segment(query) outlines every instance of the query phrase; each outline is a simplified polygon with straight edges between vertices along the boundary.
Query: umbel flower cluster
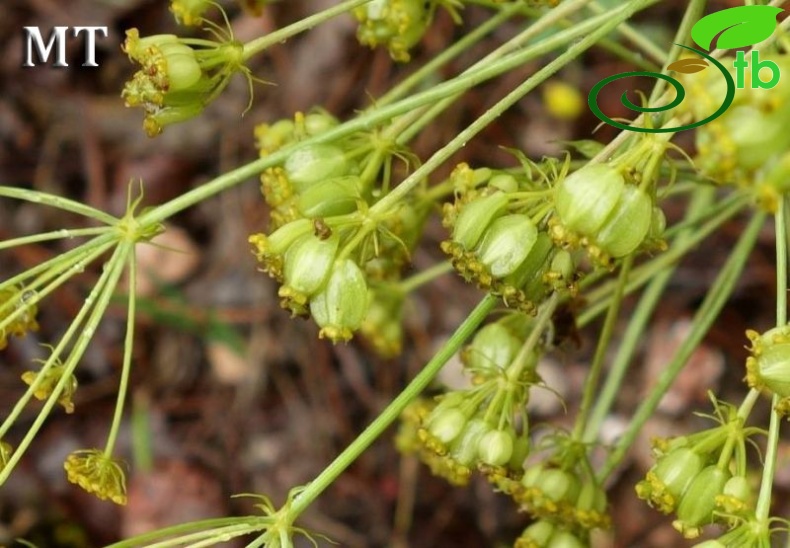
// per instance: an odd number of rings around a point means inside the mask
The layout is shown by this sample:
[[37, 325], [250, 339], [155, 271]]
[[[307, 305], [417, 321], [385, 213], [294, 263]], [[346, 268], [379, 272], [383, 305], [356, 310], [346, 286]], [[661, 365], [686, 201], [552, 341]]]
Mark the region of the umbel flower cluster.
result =
[[232, 40], [217, 42], [200, 39], [186, 39], [170, 34], [140, 37], [137, 28], [127, 30], [123, 50], [140, 68], [126, 84], [122, 93], [127, 107], [141, 107], [145, 113], [143, 128], [150, 137], [156, 136], [168, 125], [190, 119], [200, 114], [224, 89], [235, 73], [242, 73], [250, 77], [244, 63], [242, 43]]
[[505, 305], [533, 314], [547, 296], [555, 292], [573, 295], [586, 267], [614, 268], [616, 261], [640, 250], [650, 251], [664, 249], [662, 237], [666, 222], [663, 212], [656, 204], [653, 170], [659, 162], [664, 148], [656, 151], [647, 139], [643, 146], [603, 164], [589, 164], [568, 175], [568, 166], [549, 159], [540, 166], [522, 158], [523, 172], [514, 174], [485, 168], [473, 170], [463, 163], [456, 168], [451, 178], [455, 194], [455, 202], [444, 206], [444, 224], [451, 229], [451, 238], [442, 243], [442, 248], [451, 258], [452, 264], [465, 279], [501, 297]]
[[[790, 83], [786, 76], [780, 77], [778, 83], [768, 90], [752, 83], [752, 71], [746, 70], [742, 82], [738, 80], [734, 101], [722, 115], [698, 128], [696, 132], [697, 155], [695, 162], [703, 173], [719, 184], [735, 185], [752, 194], [760, 206], [771, 212], [776, 212], [781, 196], [787, 192], [790, 179], [790, 135], [786, 130], [790, 121], [790, 112], [786, 107], [790, 97]], [[712, 112], [726, 94], [726, 83], [718, 71], [710, 70], [684, 79], [684, 86], [688, 92], [688, 99], [682, 103], [695, 120], [703, 119]], [[790, 74], [790, 56], [786, 53], [760, 51], [762, 61], [775, 63], [782, 75]], [[730, 71], [734, 80], [738, 78], [734, 65], [735, 59], [730, 58], [723, 63]]]
[[714, 401], [716, 414], [710, 417], [720, 423], [716, 427], [687, 436], [670, 439], [655, 439], [653, 447], [656, 463], [647, 474], [646, 478], [635, 487], [638, 496], [663, 513], [676, 515], [673, 525], [685, 538], [695, 538], [699, 536], [704, 526], [715, 523], [732, 526], [752, 517], [756, 500], [746, 466], [747, 461], [746, 444], [750, 437], [762, 431], [758, 428], [744, 426], [744, 417], [734, 406]]
[[[261, 192], [270, 208], [270, 234], [254, 234], [250, 239], [263, 271], [282, 284], [279, 291], [282, 306], [296, 315], [312, 316], [320, 328], [320, 335], [335, 342], [348, 340], [360, 329], [383, 355], [393, 355], [399, 351], [401, 343], [400, 315], [405, 293], [399, 286], [402, 272], [419, 237], [431, 203], [412, 196], [379, 213], [375, 205], [390, 192], [393, 157], [402, 157], [408, 166], [412, 156], [381, 132], [352, 135], [339, 141], [301, 145], [283, 164], [266, 169], [261, 176]], [[315, 111], [256, 127], [256, 140], [261, 156], [265, 157], [283, 148], [312, 138], [337, 126], [339, 122], [326, 112]]]

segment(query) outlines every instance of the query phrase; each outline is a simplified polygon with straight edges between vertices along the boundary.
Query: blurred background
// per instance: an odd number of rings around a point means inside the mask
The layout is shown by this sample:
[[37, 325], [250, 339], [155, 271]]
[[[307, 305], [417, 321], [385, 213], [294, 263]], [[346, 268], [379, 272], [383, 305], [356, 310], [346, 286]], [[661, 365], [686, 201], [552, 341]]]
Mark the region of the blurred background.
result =
[[[406, 307], [403, 355], [382, 360], [361, 340], [338, 346], [318, 340], [316, 327], [309, 321], [293, 320], [279, 306], [274, 283], [258, 271], [246, 237], [267, 228], [267, 214], [256, 179], [242, 185], [172, 218], [157, 243], [180, 252], [142, 245], [139, 257], [142, 275], [131, 391], [117, 452], [128, 464], [129, 505], [120, 507], [96, 499], [66, 482], [62, 461], [74, 449], [104, 446], [119, 380], [125, 312], [122, 295], [105, 318], [77, 372], [80, 385], [74, 414], [53, 413], [18, 469], [0, 489], [0, 547], [21, 536], [41, 547], [96, 547], [159, 527], [203, 518], [255, 513], [253, 498], [230, 498], [235, 493], [262, 493], [281, 505], [289, 489], [312, 479], [380, 412], [460, 323], [482, 294], [450, 274], [413, 294]], [[0, 21], [0, 183], [64, 195], [117, 215], [124, 211], [129, 180], [143, 180], [144, 204], [159, 204], [256, 157], [253, 128], [320, 105], [341, 119], [348, 119], [409, 72], [487, 17], [486, 9], [469, 6], [459, 27], [441, 10], [409, 66], [394, 65], [386, 51], [371, 51], [356, 43], [354, 19], [344, 15], [255, 57], [249, 68], [268, 84], [255, 84], [253, 107], [242, 116], [249, 98], [247, 82], [240, 76], [198, 119], [166, 128], [163, 135], [151, 140], [142, 131], [142, 111], [125, 108], [119, 90], [136, 69], [120, 49], [125, 29], [137, 26], [142, 36], [160, 33], [201, 34], [176, 28], [166, 2], [134, 0], [1, 0]], [[530, 521], [480, 479], [463, 490], [449, 486], [411, 458], [400, 458], [392, 443], [393, 429], [348, 470], [305, 514], [299, 525], [326, 535], [342, 546], [493, 546], [509, 544]], [[720, 398], [735, 397], [743, 391], [744, 329], [772, 326], [774, 301], [773, 234], [769, 228], [725, 312], [651, 422], [611, 490], [616, 535], [596, 539], [600, 546], [683, 547], [664, 517], [634, 499], [633, 486], [650, 465], [649, 438], [691, 431], [703, 423], [690, 411], [710, 409], [705, 390], [718, 388]], [[613, 128], [605, 126], [592, 136], [598, 122], [585, 107], [563, 115], [550, 106], [554, 91], [539, 88], [487, 129], [430, 180], [440, 182], [457, 162], [502, 167], [518, 165], [514, 157], [500, 147], [518, 148], [533, 158], [561, 153], [571, 139], [610, 140]], [[605, 439], [613, 440], [688, 328], [688, 319], [742, 228], [739, 221], [727, 225], [700, 254], [684, 262], [648, 336], [615, 413], [607, 421]], [[0, 355], [0, 414], [4, 416], [25, 388], [19, 377], [64, 332], [100, 272], [96, 264], [44, 302], [39, 315], [40, 331], [13, 341]], [[531, 403], [534, 423], [570, 424], [594, 338], [582, 332], [575, 343], [540, 366], [540, 372], [569, 408], [547, 391], [535, 391]], [[108, 26], [109, 37], [97, 39], [97, 68], [82, 67], [83, 39], [68, 41], [69, 68], [23, 67], [23, 26], [57, 26]], [[469, 92], [412, 143], [415, 153], [423, 160], [541, 65], [535, 62]], [[274, 2], [257, 17], [229, 2], [223, 2], [236, 40], [247, 41], [335, 3], [328, 0]], [[0, 199], [0, 240], [67, 227], [85, 226], [83, 220], [46, 207]], [[588, 90], [604, 76], [633, 69], [609, 51], [596, 47], [556, 77], [585, 105]], [[668, 47], [686, 2], [666, 0], [636, 19], [637, 28]], [[0, 278], [4, 279], [74, 246], [68, 241], [17, 248], [0, 253]], [[436, 78], [452, 76], [522, 28], [524, 21], [513, 21], [444, 69]], [[446, 235], [435, 215], [411, 267], [415, 273], [443, 259], [437, 245]], [[780, 490], [790, 486], [790, 445], [783, 445], [777, 481]], [[458, 363], [450, 363], [439, 381], [455, 386], [464, 382]], [[18, 440], [37, 414], [36, 405], [24, 413], [10, 437]], [[613, 90], [604, 111], [624, 115]], [[692, 152], [693, 138], [683, 133], [675, 142]], [[711, 10], [740, 4], [711, 1]]]

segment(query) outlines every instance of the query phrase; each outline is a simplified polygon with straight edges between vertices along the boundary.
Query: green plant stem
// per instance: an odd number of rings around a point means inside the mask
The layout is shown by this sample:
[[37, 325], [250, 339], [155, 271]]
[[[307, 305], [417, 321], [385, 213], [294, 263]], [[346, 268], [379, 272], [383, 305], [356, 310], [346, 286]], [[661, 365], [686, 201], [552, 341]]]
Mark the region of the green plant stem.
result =
[[[128, 255], [133, 249], [133, 243], [124, 242], [117, 246], [112, 258], [108, 262], [104, 271], [75, 318], [42, 368], [48, 368], [61, 354], [69, 341], [80, 331], [64, 365], [64, 371], [59, 381], [48, 397], [33, 423], [11, 456], [7, 464], [0, 472], [0, 485], [4, 483], [31, 443], [55, 405], [70, 379], [108, 306], [113, 292], [121, 275]], [[17, 403], [11, 414], [0, 427], [0, 439], [24, 407], [21, 403], [26, 398], [22, 397]], [[81, 326], [82, 320], [89, 315], [85, 325]], [[32, 392], [35, 383], [27, 392]]]
[[[623, 24], [618, 29], [619, 34], [630, 41], [649, 57], [658, 63], [663, 65], [667, 59], [667, 54], [665, 50], [657, 45], [643, 33], [633, 27], [629, 24]], [[589, 8], [592, 12], [597, 14], [606, 13], [607, 9], [602, 6], [597, 2], [594, 1], [590, 3]]]
[[610, 301], [606, 317], [599, 336], [591, 367], [585, 380], [582, 400], [573, 431], [572, 439], [581, 441], [591, 407], [597, 391], [599, 381], [603, 368], [607, 350], [611, 341], [619, 314], [625, 289], [634, 259], [634, 255], [630, 254], [623, 260], [615, 291]]
[[443, 366], [458, 350], [490, 313], [498, 301], [498, 298], [489, 294], [474, 309], [445, 344], [433, 357], [412, 381], [347, 448], [295, 497], [289, 511], [291, 521], [295, 520], [339, 475], [397, 419], [409, 403], [421, 393], [430, 383]]
[[[48, 269], [38, 275], [35, 280], [23, 286], [19, 293], [23, 294], [27, 291], [34, 291], [33, 295], [26, 300], [26, 306], [17, 307], [18, 301], [9, 300], [0, 304], [0, 311], [5, 317], [0, 323], [0, 330], [4, 329], [23, 314], [27, 313], [27, 306], [35, 306], [69, 279], [84, 270], [84, 266], [95, 260], [113, 246], [113, 242], [106, 242], [99, 245], [90, 245], [95, 242], [90, 242], [76, 249], [79, 253], [70, 254], [67, 258], [63, 255], [55, 258], [61, 259]], [[12, 311], [5, 314], [9, 308], [16, 308]], [[29, 275], [30, 271], [24, 273]]]
[[402, 183], [370, 209], [371, 214], [386, 212], [407, 195], [421, 180], [446, 161], [471, 139], [530, 91], [564, 66], [575, 59], [583, 52], [623, 21], [629, 18], [640, 9], [652, 3], [655, 0], [634, 0], [609, 12], [607, 20], [580, 40], [576, 42], [563, 53], [514, 89], [461, 132], [406, 178]]
[[[781, 417], [776, 408], [780, 401], [781, 397], [774, 393], [771, 403], [771, 412], [761, 484], [755, 512], [755, 516], [758, 521], [767, 522], [770, 511], [772, 488], [775, 473], [781, 421]], [[787, 230], [787, 197], [782, 196], [775, 219], [776, 261], [777, 293], [776, 326], [787, 326], [787, 277], [788, 273]]]
[[[577, 11], [592, 0], [573, 0], [563, 4], [528, 27], [518, 35], [490, 53], [466, 70], [463, 74], [473, 73], [483, 67], [522, 47], [529, 41], [553, 25], [561, 21], [564, 17]], [[523, 49], [519, 55], [532, 51], [532, 55], [524, 61], [535, 59], [584, 35], [597, 28], [607, 20], [609, 16], [599, 16], [557, 33], [532, 46]], [[407, 130], [402, 132], [398, 136], [398, 143], [404, 143], [409, 141], [459, 97], [461, 93], [446, 97], [442, 101], [411, 113], [403, 117]]]
[[639, 407], [634, 415], [628, 428], [616, 444], [598, 475], [598, 479], [603, 482], [616, 468], [633, 444], [644, 423], [650, 418], [661, 400], [707, 332], [727, 300], [747, 260], [765, 220], [765, 213], [759, 212], [753, 216], [707, 294], [694, 319], [691, 330], [663, 372], [645, 400]]
[[447, 63], [465, 51], [503, 23], [521, 8], [517, 4], [513, 4], [504, 8], [489, 19], [416, 70], [402, 81], [394, 86], [382, 96], [375, 100], [375, 107], [379, 108], [402, 98], [424, 81], [435, 76], [438, 70]]
[[93, 227], [95, 228], [75, 229], [64, 229], [17, 238], [0, 242], [0, 250], [47, 241], [61, 239], [70, 239], [78, 237], [95, 236], [112, 231], [111, 227]]
[[308, 30], [334, 17], [349, 12], [355, 8], [369, 2], [371, 0], [347, 0], [327, 9], [304, 18], [292, 24], [282, 28], [244, 44], [242, 57], [245, 61], [275, 44], [284, 42], [289, 38], [304, 31]]
[[[695, 247], [723, 224], [743, 209], [749, 202], [749, 198], [745, 196], [737, 196], [731, 203], [728, 208], [702, 226], [692, 232], [693, 236], [676, 243], [666, 252], [647, 263], [634, 269], [626, 288], [626, 294], [629, 294], [648, 282], [656, 275], [664, 269], [676, 263], [691, 249]], [[586, 325], [605, 309], [608, 301], [615, 289], [615, 283], [608, 282], [586, 294], [589, 304], [576, 320], [579, 326]]]
[[133, 354], [135, 322], [136, 318], [136, 295], [137, 269], [136, 254], [132, 248], [132, 252], [128, 254], [128, 280], [129, 288], [126, 333], [124, 343], [124, 351], [122, 368], [113, 419], [104, 452], [106, 457], [112, 457], [113, 450], [122, 419], [125, 400], [126, 398]]
[[[139, 225], [150, 226], [161, 222], [174, 215], [223, 191], [233, 187], [258, 174], [267, 168], [281, 163], [292, 153], [300, 148], [318, 143], [330, 142], [340, 139], [359, 131], [369, 131], [373, 128], [398, 116], [466, 90], [519, 66], [534, 56], [534, 49], [514, 53], [496, 62], [491, 63], [469, 74], [465, 73], [425, 91], [381, 108], [377, 108], [326, 132], [283, 148], [265, 157], [258, 159], [218, 177], [161, 205], [148, 210], [137, 218]], [[626, 6], [613, 11], [610, 18], [610, 24], [615, 25], [614, 20], [624, 20], [640, 9], [658, 0], [633, 0]], [[574, 36], [579, 30], [570, 28], [565, 36]], [[418, 184], [418, 180], [413, 180], [412, 185]], [[576, 45], [575, 49], [584, 50]], [[559, 33], [554, 38], [564, 33]]]
[[33, 190], [16, 187], [0, 186], [0, 197], [6, 197], [45, 205], [74, 213], [86, 217], [94, 219], [102, 223], [112, 226], [116, 225], [120, 220], [100, 210], [91, 207], [79, 202], [51, 194]]
[[531, 326], [531, 330], [527, 338], [512, 363], [506, 370], [506, 376], [509, 381], [517, 382], [520, 378], [526, 366], [530, 363], [529, 356], [538, 343], [554, 313], [559, 302], [558, 293], [555, 292], [542, 304], [538, 314]]
[[159, 546], [183, 546], [182, 539], [195, 533], [194, 529], [204, 529], [196, 533], [203, 533], [203, 536], [216, 538], [229, 530], [233, 530], [241, 526], [249, 527], [252, 532], [264, 529], [271, 523], [271, 518], [257, 516], [253, 517], [246, 517], [214, 518], [186, 523], [160, 529], [112, 544], [105, 548], [135, 548], [142, 547], [151, 548], [152, 542], [164, 537], [181, 536], [167, 540]]
[[[629, 320], [626, 330], [603, 387], [598, 396], [588, 419], [583, 438], [583, 442], [590, 443], [595, 442], [605, 417], [609, 412], [621, 387], [632, 358], [641, 340], [650, 318], [675, 270], [674, 264], [658, 272], [646, 288]], [[715, 189], [702, 187], [697, 191], [692, 199], [686, 214], [687, 219], [693, 218], [709, 208], [715, 194]], [[687, 228], [675, 239], [676, 244], [681, 244], [691, 236], [693, 228]]]
[[448, 261], [443, 261], [424, 270], [410, 277], [403, 280], [397, 284], [398, 289], [404, 293], [409, 293], [443, 275], [453, 271], [453, 265]]

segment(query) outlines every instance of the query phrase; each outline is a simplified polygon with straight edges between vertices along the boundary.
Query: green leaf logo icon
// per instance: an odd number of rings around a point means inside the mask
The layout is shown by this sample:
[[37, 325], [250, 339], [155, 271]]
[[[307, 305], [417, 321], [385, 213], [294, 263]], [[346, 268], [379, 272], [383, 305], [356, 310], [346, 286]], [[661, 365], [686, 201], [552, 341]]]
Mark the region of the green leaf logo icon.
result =
[[770, 37], [777, 26], [776, 15], [784, 10], [778, 7], [751, 5], [731, 8], [713, 13], [699, 20], [694, 26], [691, 32], [692, 39], [703, 49], [711, 50], [714, 39], [718, 36], [716, 47], [723, 49], [734, 49], [754, 45]]

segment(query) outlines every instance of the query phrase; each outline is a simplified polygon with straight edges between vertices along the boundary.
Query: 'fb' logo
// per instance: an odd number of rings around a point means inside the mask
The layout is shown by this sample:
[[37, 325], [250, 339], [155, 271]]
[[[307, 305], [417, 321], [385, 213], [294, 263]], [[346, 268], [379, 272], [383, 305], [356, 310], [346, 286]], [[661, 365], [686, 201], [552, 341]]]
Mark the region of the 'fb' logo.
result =
[[[665, 133], [682, 131], [706, 124], [724, 113], [733, 101], [735, 90], [746, 87], [746, 73], [749, 69], [751, 88], [771, 89], [777, 85], [780, 79], [780, 72], [777, 64], [769, 60], [760, 60], [758, 50], [752, 50], [748, 60], [744, 52], [739, 51], [733, 64], [736, 76], [735, 81], [725, 66], [703, 50], [676, 44], [681, 47], [701, 55], [701, 59], [683, 59], [670, 64], [667, 69], [682, 73], [693, 73], [706, 69], [711, 63], [720, 71], [726, 80], [727, 92], [719, 109], [703, 120], [683, 126], [668, 128], [647, 128], [630, 126], [612, 119], [603, 113], [597, 103], [597, 95], [605, 85], [618, 79], [635, 76], [645, 76], [658, 78], [672, 85], [676, 93], [675, 99], [666, 105], [655, 107], [643, 107], [636, 105], [629, 100], [625, 91], [621, 97], [621, 103], [631, 110], [642, 113], [651, 113], [667, 111], [681, 104], [685, 96], [685, 90], [679, 81], [665, 74], [642, 71], [627, 72], [605, 78], [593, 87], [588, 98], [589, 105], [594, 114], [609, 125], [625, 130], [649, 133]], [[731, 8], [708, 15], [697, 22], [692, 29], [691, 36], [695, 43], [706, 50], [711, 50], [714, 39], [718, 36], [716, 47], [724, 49], [741, 48], [758, 44], [772, 35], [777, 25], [776, 16], [784, 9], [768, 6], [749, 5]], [[770, 77], [766, 80], [761, 79], [761, 70], [770, 70]]]

